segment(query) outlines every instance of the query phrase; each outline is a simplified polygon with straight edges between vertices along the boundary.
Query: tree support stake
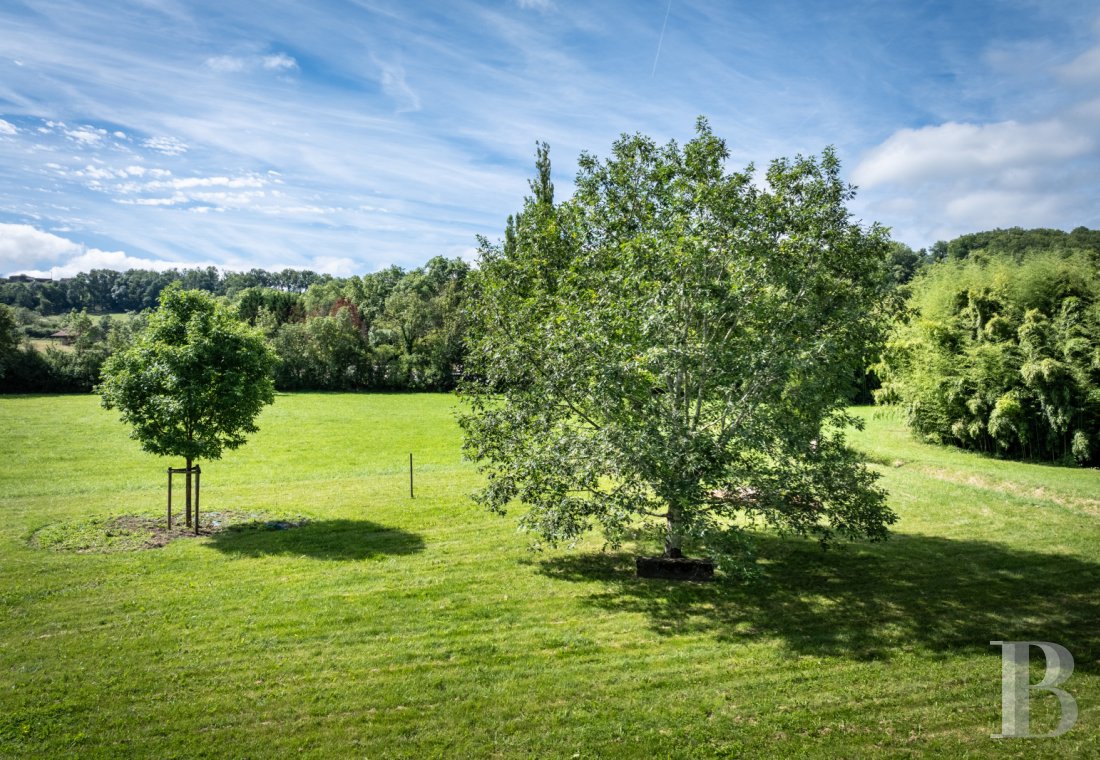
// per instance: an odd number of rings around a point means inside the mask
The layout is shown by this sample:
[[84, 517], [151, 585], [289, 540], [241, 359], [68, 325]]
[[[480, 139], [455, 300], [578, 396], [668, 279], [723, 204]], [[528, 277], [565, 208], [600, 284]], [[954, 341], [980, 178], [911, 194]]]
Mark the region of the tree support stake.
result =
[[[191, 467], [177, 468], [167, 467], [168, 484], [167, 499], [167, 518], [168, 530], [172, 529], [172, 508], [173, 474], [183, 474], [187, 476], [187, 497], [191, 496], [191, 475], [194, 474], [194, 520], [193, 524], [195, 536], [199, 534], [199, 510], [201, 475], [201, 467], [197, 465]], [[188, 497], [187, 512], [190, 518], [190, 500]], [[188, 519], [188, 527], [192, 524]]]

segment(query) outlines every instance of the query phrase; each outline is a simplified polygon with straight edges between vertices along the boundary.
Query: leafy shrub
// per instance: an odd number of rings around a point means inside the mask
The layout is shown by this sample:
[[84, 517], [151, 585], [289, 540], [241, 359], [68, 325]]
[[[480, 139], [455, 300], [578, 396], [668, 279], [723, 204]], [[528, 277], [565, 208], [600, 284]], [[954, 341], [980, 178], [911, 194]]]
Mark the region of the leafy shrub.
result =
[[895, 325], [883, 363], [877, 368], [884, 382], [877, 396], [880, 401], [899, 401], [906, 406], [909, 423], [917, 432], [939, 441], [1011, 457], [1070, 461], [1083, 465], [1100, 464], [1100, 274], [1087, 251], [1049, 251], [1022, 255], [976, 253], [963, 260], [947, 260], [927, 268], [913, 283], [906, 311]]

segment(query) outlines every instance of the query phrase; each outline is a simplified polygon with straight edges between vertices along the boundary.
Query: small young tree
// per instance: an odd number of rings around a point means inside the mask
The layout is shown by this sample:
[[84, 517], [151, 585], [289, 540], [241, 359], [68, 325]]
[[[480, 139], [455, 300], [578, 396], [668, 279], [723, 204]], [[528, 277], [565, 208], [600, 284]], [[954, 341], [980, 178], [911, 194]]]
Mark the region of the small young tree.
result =
[[871, 473], [844, 444], [842, 429], [855, 421], [843, 411], [852, 379], [873, 355], [884, 331], [879, 305], [886, 291], [889, 241], [882, 227], [860, 228], [845, 208], [853, 189], [841, 182], [836, 155], [773, 161], [762, 188], [753, 182], [752, 171], [725, 173], [726, 147], [700, 118], [696, 137], [680, 149], [674, 142], [661, 148], [644, 136], [622, 136], [605, 162], [582, 153], [574, 198], [555, 205], [547, 147], [538, 149], [537, 176], [522, 212], [508, 223], [503, 244], [482, 243], [470, 317], [469, 354], [463, 393], [470, 411], [461, 417], [467, 455], [480, 462], [489, 479], [477, 499], [494, 511], [517, 499], [529, 507], [521, 523], [551, 542], [570, 540], [598, 524], [614, 545], [640, 525], [650, 525], [663, 539], [665, 557], [679, 557], [687, 541], [721, 555], [725, 546], [744, 546], [742, 516], [800, 534], [881, 539], [894, 519]]
[[[219, 459], [223, 451], [237, 449], [256, 428], [254, 421], [264, 405], [272, 403], [275, 394], [271, 377], [276, 359], [259, 332], [240, 321], [230, 310], [203, 291], [185, 290], [175, 283], [160, 294], [160, 306], [149, 318], [147, 325], [130, 346], [112, 355], [103, 366], [103, 380], [99, 388], [104, 408], [120, 410], [123, 421], [133, 426], [131, 437], [139, 441], [143, 449], [153, 454], [184, 457], [189, 471], [197, 459]], [[186, 501], [188, 523], [191, 515], [191, 477], [188, 471]]]

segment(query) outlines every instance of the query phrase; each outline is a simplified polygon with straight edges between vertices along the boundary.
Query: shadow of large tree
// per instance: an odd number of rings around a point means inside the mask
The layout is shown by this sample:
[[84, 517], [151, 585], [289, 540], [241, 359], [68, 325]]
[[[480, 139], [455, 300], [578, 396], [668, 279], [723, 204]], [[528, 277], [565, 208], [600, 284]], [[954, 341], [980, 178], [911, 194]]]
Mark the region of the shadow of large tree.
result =
[[1078, 670], [1100, 671], [1100, 564], [1065, 556], [1019, 550], [992, 543], [897, 534], [887, 544], [843, 547], [825, 552], [808, 541], [763, 537], [756, 541], [765, 575], [754, 583], [722, 582], [707, 584], [638, 579], [634, 577], [633, 556], [624, 553], [567, 555], [538, 562], [539, 571], [553, 578], [595, 585], [586, 602], [603, 609], [644, 614], [654, 631], [671, 635], [704, 630], [727, 640], [779, 639], [792, 651], [808, 654], [844, 656], [862, 660], [889, 659], [892, 652], [920, 648], [938, 651], [971, 650], [994, 654], [990, 640], [1046, 640], [1064, 644], [1075, 657]]
[[362, 520], [326, 520], [310, 522], [301, 526], [278, 530], [268, 529], [262, 526], [220, 532], [213, 535], [209, 545], [222, 552], [253, 557], [277, 555], [305, 556], [318, 559], [337, 560], [360, 560], [389, 555], [408, 555], [424, 550], [424, 541], [419, 534]]

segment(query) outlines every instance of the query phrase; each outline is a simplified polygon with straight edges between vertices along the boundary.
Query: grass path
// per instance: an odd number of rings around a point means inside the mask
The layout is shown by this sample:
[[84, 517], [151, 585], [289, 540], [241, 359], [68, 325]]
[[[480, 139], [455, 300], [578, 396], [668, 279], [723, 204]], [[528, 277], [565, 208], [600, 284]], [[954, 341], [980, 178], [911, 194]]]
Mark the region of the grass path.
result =
[[[166, 461], [141, 453], [114, 417], [88, 396], [0, 398], [0, 757], [386, 757], [661, 757], [1100, 756], [1100, 472], [1008, 463], [921, 444], [908, 437], [895, 411], [865, 409], [869, 427], [851, 438], [876, 463], [901, 519], [891, 542], [824, 553], [806, 542], [761, 537], [765, 577], [756, 584], [672, 584], [634, 579], [629, 552], [600, 554], [597, 541], [574, 552], [529, 553], [513, 519], [483, 514], [466, 499], [478, 477], [460, 457], [460, 437], [445, 395], [282, 395], [260, 420], [261, 431], [241, 450], [203, 466], [203, 509], [254, 510], [311, 516], [308, 527], [176, 541], [161, 549], [116, 554], [73, 554], [30, 549], [26, 538], [44, 525], [102, 515], [162, 512]], [[1067, 685], [1081, 707], [1078, 726], [1059, 740], [998, 742], [1000, 653], [987, 642], [1002, 638], [1061, 642], [1076, 656], [1077, 670]], [[1056, 719], [1056, 700], [1036, 697], [1032, 707], [1035, 730], [1050, 730]], [[407, 498], [408, 452], [417, 462], [417, 499]]]

